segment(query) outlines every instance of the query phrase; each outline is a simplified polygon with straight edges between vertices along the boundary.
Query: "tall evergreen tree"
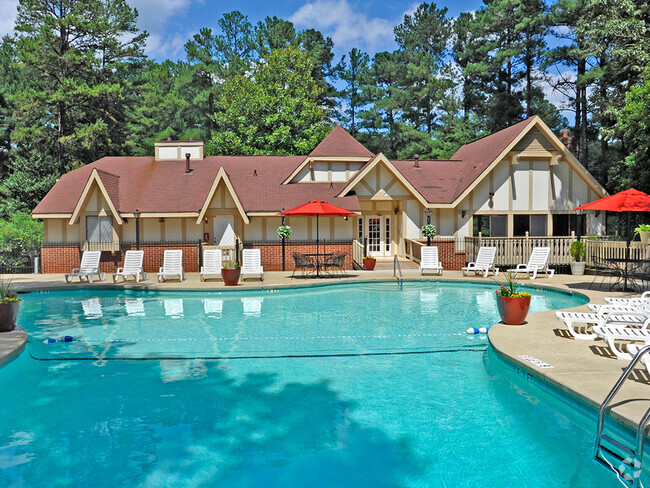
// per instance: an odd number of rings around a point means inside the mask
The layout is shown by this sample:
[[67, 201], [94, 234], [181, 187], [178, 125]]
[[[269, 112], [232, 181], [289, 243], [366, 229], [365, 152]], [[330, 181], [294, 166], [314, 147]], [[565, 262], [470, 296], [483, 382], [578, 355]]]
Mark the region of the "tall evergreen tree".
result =
[[345, 82], [345, 86], [341, 93], [343, 120], [351, 134], [355, 137], [357, 130], [357, 115], [361, 107], [367, 103], [368, 99], [362, 88], [365, 84], [367, 86], [370, 67], [370, 58], [368, 54], [354, 47], [348, 54], [349, 63], [345, 62], [345, 56], [341, 64], [343, 68], [339, 76]]

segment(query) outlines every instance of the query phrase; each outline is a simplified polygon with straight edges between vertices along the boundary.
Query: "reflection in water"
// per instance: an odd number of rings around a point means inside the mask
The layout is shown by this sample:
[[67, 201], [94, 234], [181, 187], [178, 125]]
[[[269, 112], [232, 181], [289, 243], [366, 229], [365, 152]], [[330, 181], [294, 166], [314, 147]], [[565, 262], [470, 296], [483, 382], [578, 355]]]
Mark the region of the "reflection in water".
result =
[[125, 298], [125, 306], [128, 316], [145, 316], [144, 305], [144, 298]]
[[193, 379], [200, 379], [207, 376], [207, 368], [203, 359], [194, 359], [192, 360], [160, 360], [161, 376], [162, 381], [166, 383], [169, 382]]
[[183, 317], [183, 299], [164, 299], [165, 314], [166, 316], [177, 317]]
[[[481, 318], [485, 317], [489, 317], [494, 315], [497, 309], [496, 304], [495, 291], [483, 291], [481, 292], [477, 292], [475, 297], [476, 305], [476, 309], [479, 313]], [[487, 324], [491, 326], [493, 324]]]
[[83, 312], [86, 318], [93, 318], [102, 317], [103, 315], [101, 303], [99, 298], [90, 298], [82, 301]]
[[420, 289], [420, 306], [422, 314], [437, 314], [439, 311], [439, 300], [440, 294], [439, 290], [430, 290]]
[[257, 317], [261, 315], [261, 313], [263, 298], [259, 297], [248, 297], [240, 299], [243, 305], [243, 312], [245, 316], [253, 316]]
[[223, 307], [223, 300], [219, 299], [203, 299], [204, 311], [206, 315], [221, 316]]

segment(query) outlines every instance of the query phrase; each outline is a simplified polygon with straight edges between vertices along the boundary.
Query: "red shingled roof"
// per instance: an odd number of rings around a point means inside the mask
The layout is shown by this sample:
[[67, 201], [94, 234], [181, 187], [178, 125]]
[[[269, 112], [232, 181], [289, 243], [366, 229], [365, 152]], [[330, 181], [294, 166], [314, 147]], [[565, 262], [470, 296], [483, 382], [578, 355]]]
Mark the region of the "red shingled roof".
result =
[[310, 156], [358, 157], [371, 158], [375, 155], [366, 148], [340, 126], [336, 125], [332, 130], [310, 154]]
[[[284, 208], [290, 208], [315, 199], [320, 199], [353, 211], [360, 211], [360, 205], [357, 196], [339, 198], [335, 197], [349, 182], [331, 183], [298, 183], [282, 185], [283, 181], [304, 161], [305, 156], [212, 156], [192, 163], [193, 172], [185, 175], [185, 161], [155, 161], [153, 157], [107, 157], [64, 175], [55, 185], [34, 210], [34, 214], [72, 213], [90, 176], [91, 171], [95, 168], [118, 212], [130, 213], [137, 209], [146, 213], [199, 212], [220, 168], [224, 168], [243, 207], [246, 212], [264, 211], [277, 212]], [[464, 146], [449, 161], [419, 161], [420, 168], [414, 168], [414, 161], [392, 161], [396, 168], [430, 203], [451, 204], [475, 181], [504, 149], [537, 118], [533, 117]], [[372, 153], [337, 125], [310, 155], [321, 156], [342, 156], [373, 157]]]
[[130, 213], [137, 209], [143, 212], [191, 212], [200, 210], [220, 168], [224, 168], [245, 211], [276, 211], [298, 205], [317, 198], [354, 211], [361, 210], [357, 197], [335, 198], [346, 183], [334, 183], [331, 189], [329, 183], [316, 183], [281, 185], [284, 178], [304, 160], [304, 156], [212, 156], [200, 161], [192, 161], [192, 173], [185, 174], [185, 161], [155, 161], [153, 157], [107, 157], [64, 175], [34, 210], [33, 214], [60, 213], [71, 213], [74, 209], [93, 168], [97, 169], [100, 177], [118, 211]]

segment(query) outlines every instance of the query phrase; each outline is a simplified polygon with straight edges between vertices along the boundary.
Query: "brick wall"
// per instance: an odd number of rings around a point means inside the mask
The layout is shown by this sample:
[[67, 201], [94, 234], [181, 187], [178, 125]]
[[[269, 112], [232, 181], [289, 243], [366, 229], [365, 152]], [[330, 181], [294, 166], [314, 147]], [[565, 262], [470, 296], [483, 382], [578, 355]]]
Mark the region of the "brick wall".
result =
[[[258, 248], [261, 252], [261, 260], [265, 271], [282, 271], [282, 246], [281, 241], [276, 242], [246, 242], [243, 248]], [[294, 252], [305, 254], [316, 254], [316, 243], [293, 242], [290, 240], [286, 242], [286, 271], [293, 271], [295, 268], [295, 263], [293, 257]], [[346, 254], [344, 269], [353, 270], [352, 259], [352, 242], [326, 242], [319, 245], [319, 252], [336, 254], [341, 253]]]
[[439, 259], [441, 262], [444, 270], [461, 270], [462, 267], [466, 265], [466, 253], [463, 251], [456, 251], [456, 241], [452, 238], [447, 239], [443, 238], [433, 238], [430, 245], [438, 247]]
[[[198, 245], [193, 243], [179, 244], [169, 243], [171, 244], [141, 244], [140, 249], [144, 251], [143, 267], [146, 272], [151, 273], [158, 272], [163, 263], [164, 249], [181, 249], [183, 253], [183, 267], [186, 272], [199, 272], [198, 257]], [[79, 244], [44, 244], [41, 248], [41, 264], [43, 273], [67, 273], [80, 265], [82, 253]], [[101, 271], [108, 273], [113, 273], [124, 263], [124, 255], [126, 250], [135, 250], [137, 246], [133, 245], [122, 245], [119, 251], [102, 251], [100, 266]]]

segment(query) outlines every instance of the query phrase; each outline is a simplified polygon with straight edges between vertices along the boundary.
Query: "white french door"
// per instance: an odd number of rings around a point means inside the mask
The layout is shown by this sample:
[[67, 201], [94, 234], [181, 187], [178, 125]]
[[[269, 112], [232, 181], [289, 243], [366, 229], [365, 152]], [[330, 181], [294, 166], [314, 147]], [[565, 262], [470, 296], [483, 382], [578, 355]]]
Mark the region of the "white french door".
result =
[[392, 256], [392, 220], [391, 216], [365, 216], [363, 219], [363, 237], [367, 237], [367, 252], [372, 257], [377, 257]]

